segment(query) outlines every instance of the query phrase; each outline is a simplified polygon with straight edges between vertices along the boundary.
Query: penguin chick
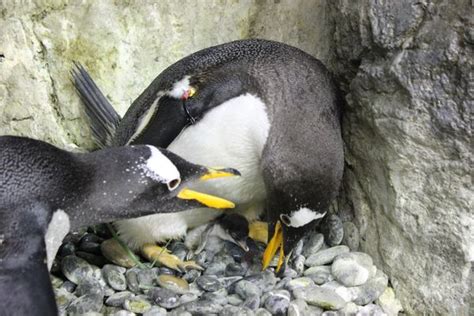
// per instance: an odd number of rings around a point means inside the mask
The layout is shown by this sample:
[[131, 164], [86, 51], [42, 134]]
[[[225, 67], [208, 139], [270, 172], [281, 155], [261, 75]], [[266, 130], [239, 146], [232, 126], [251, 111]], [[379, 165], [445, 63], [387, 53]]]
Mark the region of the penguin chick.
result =
[[[0, 136], [0, 295], [1, 315], [31, 315], [33, 307], [44, 315], [57, 315], [57, 309], [49, 276], [47, 262], [51, 262], [63, 238], [68, 231], [82, 226], [157, 213], [172, 212], [198, 207], [233, 208], [233, 202], [186, 189], [192, 181], [237, 175], [238, 171], [231, 169], [214, 170], [190, 163], [169, 151], [146, 145], [112, 148], [85, 154], [67, 152], [44, 142], [22, 137]], [[49, 232], [53, 228], [62, 235], [56, 236]]]
[[185, 245], [190, 249], [195, 249], [190, 255], [190, 256], [198, 254], [206, 248], [216, 248], [209, 245], [215, 242], [220, 243], [219, 239], [234, 243], [245, 251], [249, 250], [247, 243], [249, 232], [249, 222], [245, 217], [239, 214], [233, 213], [231, 214], [224, 214], [206, 225], [202, 225], [191, 230], [187, 234], [185, 238]]

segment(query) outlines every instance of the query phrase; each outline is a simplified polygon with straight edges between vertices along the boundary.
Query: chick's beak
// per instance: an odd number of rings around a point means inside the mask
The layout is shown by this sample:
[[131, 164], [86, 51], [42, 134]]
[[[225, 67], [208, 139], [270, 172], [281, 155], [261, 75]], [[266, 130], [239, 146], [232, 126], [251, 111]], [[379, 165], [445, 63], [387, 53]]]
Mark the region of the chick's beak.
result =
[[283, 232], [281, 222], [277, 221], [273, 235], [264, 252], [263, 259], [263, 270], [265, 270], [269, 265], [278, 250], [279, 250], [279, 258], [276, 270], [278, 273], [281, 268], [283, 264], [285, 256], [284, 252], [283, 237]]
[[[225, 199], [215, 196], [195, 191], [185, 187], [177, 194], [177, 198], [188, 200], [195, 200], [206, 206], [211, 208], [222, 209], [231, 209], [235, 207], [234, 203]], [[231, 168], [207, 168], [204, 172], [199, 178], [199, 180], [204, 181], [219, 178], [236, 176], [240, 176], [240, 172], [238, 170]]]

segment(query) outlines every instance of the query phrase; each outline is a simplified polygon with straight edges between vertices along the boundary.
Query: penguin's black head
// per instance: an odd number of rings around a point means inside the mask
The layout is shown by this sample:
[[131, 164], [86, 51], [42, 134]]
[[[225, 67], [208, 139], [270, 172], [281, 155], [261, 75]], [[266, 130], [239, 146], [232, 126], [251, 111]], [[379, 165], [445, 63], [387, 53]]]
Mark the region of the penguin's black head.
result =
[[170, 89], [164, 92], [158, 93], [156, 101], [156, 111], [150, 119], [142, 118], [143, 125], [137, 128], [136, 137], [132, 137], [133, 143], [142, 144], [152, 144], [156, 146], [166, 148], [179, 134], [186, 127], [197, 123], [208, 111], [230, 99], [250, 91], [254, 91], [256, 87], [249, 75], [241, 72], [234, 72], [230, 69], [218, 68], [190, 76], [186, 76], [180, 80], [173, 83]]
[[[199, 207], [224, 208], [233, 208], [235, 204], [224, 199], [190, 190], [186, 187], [193, 181], [204, 181], [209, 179], [239, 175], [238, 171], [234, 169], [212, 169], [191, 163], [165, 149], [159, 149], [153, 146], [145, 145], [119, 147], [98, 151], [92, 156], [96, 163], [89, 164], [97, 167], [94, 171], [94, 186], [92, 190], [96, 192], [94, 205], [106, 205], [119, 208], [127, 207], [140, 210], [153, 209], [157, 212], [170, 212]], [[97, 163], [98, 159], [103, 161]], [[97, 200], [101, 200], [100, 204]]]
[[269, 236], [272, 236], [265, 251], [263, 259], [263, 265], [264, 269], [268, 266], [278, 250], [280, 250], [280, 258], [277, 267], [277, 271], [280, 269], [286, 256], [287, 259], [299, 241], [318, 225], [325, 213], [322, 214], [305, 207], [302, 207], [297, 210], [289, 213], [283, 213], [275, 216], [269, 219]]
[[249, 223], [247, 219], [243, 216], [239, 214], [235, 213], [225, 214], [220, 217], [216, 220], [216, 223], [221, 226], [226, 236], [224, 239], [232, 242], [240, 246], [243, 250], [248, 251], [247, 241], [249, 234]]

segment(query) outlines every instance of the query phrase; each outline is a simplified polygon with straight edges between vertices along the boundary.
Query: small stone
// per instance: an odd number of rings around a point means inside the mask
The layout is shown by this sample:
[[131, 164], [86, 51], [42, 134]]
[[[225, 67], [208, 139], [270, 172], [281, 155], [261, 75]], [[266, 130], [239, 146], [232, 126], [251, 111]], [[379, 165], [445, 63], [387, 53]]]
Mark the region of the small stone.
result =
[[179, 259], [184, 261], [186, 258], [188, 251], [189, 251], [185, 244], [182, 242], [174, 240], [171, 244], [168, 249], [170, 250], [172, 254], [178, 257]]
[[[359, 310], [359, 306], [352, 302], [348, 302], [344, 307], [344, 308], [338, 311], [344, 315], [355, 315], [357, 314]], [[362, 316], [364, 315], [359, 315]]]
[[187, 311], [186, 311], [184, 306], [177, 307], [179, 308], [174, 309], [167, 313], [167, 316], [193, 316], [192, 314]]
[[246, 277], [244, 279], [253, 283], [259, 287], [260, 291], [264, 292], [273, 289], [276, 284], [278, 279], [276, 277], [274, 273], [268, 270], [266, 270], [262, 272], [257, 274]]
[[101, 267], [108, 263], [108, 260], [104, 257], [101, 255], [97, 255], [90, 253], [81, 251], [77, 251], [75, 254], [79, 257], [96, 266]]
[[174, 292], [170, 290], [156, 287], [149, 290], [148, 295], [153, 302], [164, 308], [169, 309], [177, 307], [180, 304], [178, 295]]
[[[176, 275], [176, 271], [167, 267], [160, 267], [159, 270], [159, 272], [157, 272], [157, 275], [164, 275], [162, 274], [169, 275]], [[189, 270], [192, 271], [198, 271], [196, 270]], [[154, 268], [152, 269], [156, 269], [158, 268]]]
[[122, 267], [129, 268], [133, 267], [137, 264], [130, 257], [128, 253], [122, 247], [117, 240], [112, 238], [107, 240], [102, 243], [100, 247], [102, 255], [110, 261], [117, 265]]
[[138, 293], [140, 292], [140, 288], [138, 278], [138, 274], [141, 270], [137, 268], [132, 268], [125, 273], [126, 280], [127, 282], [127, 286], [130, 291], [134, 293]]
[[166, 316], [167, 314], [167, 310], [161, 307], [156, 306], [152, 306], [148, 311], [143, 314], [143, 316]]
[[78, 284], [75, 291], [75, 295], [80, 296], [82, 296], [88, 294], [95, 294], [100, 296], [104, 296], [104, 286], [96, 279], [90, 278], [92, 279], [85, 279]]
[[260, 308], [255, 311], [255, 316], [271, 316], [272, 314], [270, 312], [263, 308]]
[[198, 300], [199, 298], [196, 294], [192, 293], [184, 293], [179, 299], [179, 305], [185, 304], [190, 302]]
[[100, 244], [95, 242], [85, 241], [81, 241], [80, 245], [79, 246], [79, 250], [89, 253], [96, 254], [101, 254]]
[[72, 282], [76, 284], [85, 279], [89, 279], [93, 277], [94, 273], [94, 269], [89, 263], [82, 259], [71, 255], [72, 256], [67, 256], [62, 259], [61, 264], [61, 269], [65, 277]]
[[189, 291], [189, 285], [187, 281], [183, 279], [174, 276], [168, 275], [160, 275], [157, 280], [158, 285], [159, 285], [163, 288], [165, 288], [175, 292], [179, 294], [183, 294]]
[[295, 258], [299, 256], [302, 255], [303, 250], [305, 241], [304, 237], [303, 239], [300, 239], [294, 248], [292, 252], [291, 258]]
[[354, 299], [354, 295], [352, 290], [346, 287], [342, 284], [336, 281], [330, 281], [330, 282], [323, 284], [322, 287], [325, 288], [332, 290], [341, 297], [347, 302], [349, 302], [353, 300]]
[[141, 296], [137, 296], [125, 300], [123, 307], [130, 312], [142, 314], [147, 311], [151, 308], [151, 304], [148, 300]]
[[320, 250], [323, 245], [324, 241], [324, 238], [322, 234], [318, 234], [314, 233], [308, 237], [304, 244], [304, 248], [302, 253], [305, 257], [309, 257], [310, 255], [314, 254]]
[[360, 238], [359, 231], [355, 224], [351, 222], [344, 222], [343, 224], [344, 236], [342, 242], [342, 244], [347, 245], [350, 249], [352, 251], [357, 251], [359, 247], [360, 242]]
[[344, 231], [342, 221], [337, 215], [333, 214], [323, 217], [323, 219], [319, 226], [320, 230], [324, 237], [324, 239], [329, 246], [334, 246], [339, 245], [342, 241], [344, 235]]
[[288, 283], [293, 279], [289, 277], [285, 277], [279, 281], [275, 286], [274, 289], [277, 290], [285, 288], [287, 288], [288, 284]]
[[225, 276], [244, 276], [246, 272], [246, 270], [241, 264], [237, 263], [230, 263], [226, 266], [225, 271]]
[[199, 277], [196, 279], [196, 282], [200, 288], [206, 291], [211, 292], [216, 291], [222, 287], [222, 285], [219, 280], [216, 276], [208, 275], [204, 275]]
[[126, 279], [124, 274], [127, 270], [125, 268], [110, 264], [107, 264], [103, 266], [102, 271], [102, 275], [106, 281], [109, 286], [115, 290], [119, 291], [123, 291], [127, 289], [127, 284]]
[[239, 295], [237, 294], [232, 294], [227, 297], [228, 303], [229, 304], [236, 306], [240, 306], [243, 302], [243, 301]]
[[208, 301], [202, 300], [204, 301], [196, 301], [185, 304], [184, 307], [187, 311], [193, 314], [216, 314], [220, 312], [223, 308], [222, 306], [216, 303]]
[[245, 300], [249, 297], [260, 297], [262, 293], [262, 291], [258, 286], [253, 283], [245, 279], [240, 281], [235, 285], [235, 293], [237, 293], [241, 298]]
[[[117, 311], [114, 313], [110, 315], [112, 316], [136, 316], [136, 314], [127, 310], [121, 310]], [[88, 313], [87, 316], [93, 316]], [[101, 315], [103, 314], [98, 314]]]
[[119, 292], [115, 293], [108, 297], [106, 301], [105, 302], [106, 305], [116, 307], [122, 307], [125, 301], [133, 296], [133, 293], [132, 293], [128, 291], [122, 291], [124, 292]]
[[243, 307], [239, 307], [231, 305], [226, 305], [219, 314], [219, 316], [254, 316], [255, 314], [249, 308]]
[[354, 252], [342, 254], [335, 258], [331, 269], [335, 279], [344, 285], [349, 287], [358, 286], [364, 284], [375, 271], [376, 269], [370, 256], [364, 253], [360, 252]]
[[50, 275], [50, 280], [53, 287], [54, 288], [58, 288], [62, 286], [64, 282], [63, 280], [53, 275]]
[[304, 300], [300, 299], [296, 299], [296, 300], [291, 301], [288, 307], [287, 314], [287, 316], [297, 316], [304, 315], [304, 313], [306, 310], [308, 305], [307, 304]]
[[315, 266], [306, 270], [303, 274], [313, 280], [318, 286], [331, 281], [335, 279], [334, 278], [331, 273], [331, 267], [329, 266]]
[[231, 277], [227, 277], [221, 278], [219, 279], [223, 287], [226, 288], [230, 287], [235, 284], [239, 281], [243, 279], [241, 276], [233, 276]]
[[56, 254], [60, 257], [65, 257], [70, 255], [74, 255], [76, 251], [76, 247], [74, 243], [72, 242], [66, 242], [62, 244], [58, 250], [58, 254]]
[[388, 282], [388, 278], [382, 271], [378, 270], [377, 271], [374, 277], [370, 279], [364, 284], [360, 286], [350, 288], [354, 297], [353, 302], [359, 305], [366, 305], [376, 300], [385, 290], [387, 286]]
[[290, 298], [284, 295], [282, 295], [277, 293], [275, 294], [270, 296], [265, 300], [264, 304], [265, 308], [272, 314], [275, 315], [285, 315], [288, 309], [290, 301]]
[[226, 267], [226, 263], [222, 262], [215, 262], [211, 264], [210, 264], [204, 272], [203, 274], [205, 275], [218, 276], [224, 276]]
[[99, 312], [103, 305], [103, 297], [99, 295], [93, 294], [87, 294], [76, 299], [68, 306], [67, 310], [68, 314], [84, 314], [90, 312]]
[[205, 300], [213, 302], [223, 306], [226, 305], [227, 305], [228, 302], [227, 297], [224, 296], [220, 294], [216, 294], [215, 292], [205, 292], [201, 297], [202, 300]]
[[331, 289], [320, 287], [311, 287], [307, 288], [301, 288], [295, 289], [301, 292], [301, 298], [305, 300], [308, 304], [317, 306], [327, 310], [338, 310], [344, 307], [346, 303], [346, 301]]
[[183, 279], [187, 281], [188, 282], [194, 282], [198, 276], [199, 277], [201, 274], [202, 273], [198, 270], [193, 269], [188, 271], [183, 275]]
[[357, 314], [358, 315], [362, 316], [362, 315], [381, 316], [387, 316], [386, 312], [385, 314], [384, 312], [380, 306], [373, 304], [369, 304], [359, 308], [359, 310]]
[[288, 283], [286, 287], [287, 289], [292, 290], [299, 287], [305, 287], [314, 286], [314, 283], [310, 278], [306, 277], [300, 277], [302, 278], [297, 278], [290, 281]]
[[60, 288], [64, 288], [66, 290], [71, 293], [75, 291], [76, 287], [76, 283], [75, 285], [73, 282], [66, 280], [61, 286]]
[[245, 299], [242, 305], [242, 307], [245, 307], [253, 311], [254, 310], [256, 310], [260, 305], [261, 300], [260, 299], [260, 298], [256, 296], [254, 297], [249, 297]]
[[[322, 315], [322, 314], [324, 311], [323, 309], [317, 306], [312, 305], [308, 305], [306, 309], [306, 311], [305, 315], [317, 316]], [[345, 314], [344, 316], [346, 316]]]
[[158, 270], [154, 268], [155, 269], [148, 269], [138, 270], [137, 278], [140, 290], [141, 289], [148, 289], [153, 288], [156, 284], [157, 274], [156, 274]]
[[54, 290], [55, 294], [55, 299], [59, 310], [64, 310], [69, 306], [71, 302], [77, 299], [77, 297], [73, 294], [62, 288], [60, 288]]
[[336, 257], [341, 254], [349, 252], [349, 248], [347, 246], [341, 245], [342, 246], [337, 246], [330, 248], [322, 250], [310, 256], [306, 259], [305, 265], [310, 267], [323, 265], [331, 263], [334, 259]]
[[296, 278], [298, 276], [298, 272], [291, 268], [287, 267], [286, 268], [283, 273], [282, 276], [285, 277]]
[[377, 298], [376, 302], [388, 316], [397, 316], [403, 309], [399, 300], [395, 298], [395, 294], [392, 288], [388, 287], [384, 290], [384, 292]]
[[301, 275], [304, 273], [305, 266], [304, 264], [306, 259], [304, 256], [300, 255], [296, 257], [293, 262], [293, 267], [299, 277]]

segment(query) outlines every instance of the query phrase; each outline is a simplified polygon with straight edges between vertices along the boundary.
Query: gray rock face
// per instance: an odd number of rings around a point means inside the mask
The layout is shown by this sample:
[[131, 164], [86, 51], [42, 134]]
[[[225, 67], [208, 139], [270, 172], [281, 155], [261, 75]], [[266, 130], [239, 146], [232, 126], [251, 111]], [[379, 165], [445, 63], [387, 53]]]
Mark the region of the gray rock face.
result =
[[471, 289], [474, 231], [473, 194], [470, 173], [472, 158], [470, 141], [472, 134], [469, 114], [473, 105], [472, 73], [473, 65], [472, 6], [469, 1], [418, 1], [414, 0], [392, 1], [339, 1], [331, 2], [336, 22], [334, 36], [336, 52], [339, 60], [333, 67], [348, 94], [343, 126], [347, 163], [350, 167], [345, 170], [344, 196], [354, 208], [355, 222], [360, 230], [362, 251], [369, 253], [374, 259], [375, 264], [389, 275], [395, 291], [407, 313], [468, 314]]

